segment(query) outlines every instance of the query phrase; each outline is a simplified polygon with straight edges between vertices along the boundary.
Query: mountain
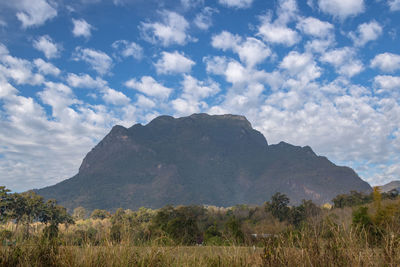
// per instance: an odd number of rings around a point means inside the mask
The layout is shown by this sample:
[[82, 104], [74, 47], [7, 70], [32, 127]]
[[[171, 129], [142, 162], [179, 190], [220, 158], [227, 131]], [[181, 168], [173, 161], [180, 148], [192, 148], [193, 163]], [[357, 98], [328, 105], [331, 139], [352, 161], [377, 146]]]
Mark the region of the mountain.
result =
[[76, 176], [56, 184], [36, 191], [46, 198], [55, 198], [62, 205], [70, 209], [81, 206], [91, 210], [97, 208], [112, 210], [120, 207], [125, 208], [136, 209], [142, 206], [156, 208], [169, 204], [175, 205], [184, 204], [207, 204], [219, 206], [230, 206], [238, 204], [260, 204], [268, 200], [276, 192], [282, 192], [289, 196], [293, 204], [298, 203], [303, 199], [311, 199], [318, 203], [330, 202], [337, 194], [347, 193], [351, 190], [366, 191], [371, 190], [369, 184], [360, 179], [352, 169], [335, 165], [325, 157], [317, 156], [309, 146], [299, 147], [282, 142], [275, 145], [269, 145], [263, 135], [254, 129], [245, 117], [234, 115], [220, 115], [194, 114], [187, 117], [177, 118], [162, 116], [156, 118], [146, 125], [136, 124], [129, 128], [114, 126], [108, 135], [86, 155]]
[[398, 180], [394, 181], [392, 181], [384, 185], [380, 186], [382, 192], [388, 192], [394, 189], [397, 189], [400, 193], [400, 181]]

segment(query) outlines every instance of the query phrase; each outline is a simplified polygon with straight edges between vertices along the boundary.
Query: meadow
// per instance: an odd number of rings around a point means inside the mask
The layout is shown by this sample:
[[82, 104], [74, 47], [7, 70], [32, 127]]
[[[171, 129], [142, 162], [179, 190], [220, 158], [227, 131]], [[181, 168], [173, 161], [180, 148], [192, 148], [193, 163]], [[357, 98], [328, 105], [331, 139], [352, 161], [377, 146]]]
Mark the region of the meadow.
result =
[[56, 234], [49, 235], [49, 222], [34, 221], [27, 224], [22, 221], [17, 223], [15, 219], [9, 219], [1, 224], [0, 236], [2, 243], [0, 250], [0, 266], [400, 266], [400, 199], [398, 195], [381, 194], [377, 188], [371, 195], [354, 192], [336, 197], [333, 207], [319, 207], [308, 200], [297, 206], [289, 206], [284, 195], [278, 194], [262, 206], [254, 206], [240, 205], [229, 208], [190, 206], [166, 207], [156, 210], [142, 208], [136, 211], [124, 210], [120, 209], [112, 213], [96, 209], [89, 216], [82, 207], [75, 210], [69, 223], [58, 223]]

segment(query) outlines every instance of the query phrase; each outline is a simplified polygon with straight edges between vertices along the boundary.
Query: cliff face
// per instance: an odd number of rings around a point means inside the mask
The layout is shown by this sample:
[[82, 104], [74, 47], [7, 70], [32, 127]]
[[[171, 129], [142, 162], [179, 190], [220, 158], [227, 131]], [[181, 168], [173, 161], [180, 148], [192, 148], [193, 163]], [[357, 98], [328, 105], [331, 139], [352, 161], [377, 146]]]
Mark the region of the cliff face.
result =
[[169, 204], [210, 204], [220, 206], [229, 206], [242, 203], [260, 204], [269, 199], [277, 191], [287, 194], [294, 204], [304, 199], [311, 199], [318, 203], [328, 202], [338, 194], [346, 193], [351, 190], [366, 191], [371, 189], [369, 185], [360, 179], [352, 169], [345, 167], [338, 167], [325, 158], [317, 156], [310, 147], [299, 147], [282, 142], [276, 145], [269, 145], [261, 133], [253, 129], [245, 117], [232, 115], [211, 116], [206, 114], [193, 114], [193, 115], [176, 119], [169, 116], [160, 116], [146, 125], [137, 124], [128, 129], [121, 126], [115, 126], [111, 131], [84, 159], [77, 175], [58, 184], [36, 191], [46, 198], [55, 198], [63, 205], [71, 209], [78, 206], [83, 206], [89, 209], [98, 208], [112, 210], [120, 207], [134, 209], [142, 206], [156, 208]]

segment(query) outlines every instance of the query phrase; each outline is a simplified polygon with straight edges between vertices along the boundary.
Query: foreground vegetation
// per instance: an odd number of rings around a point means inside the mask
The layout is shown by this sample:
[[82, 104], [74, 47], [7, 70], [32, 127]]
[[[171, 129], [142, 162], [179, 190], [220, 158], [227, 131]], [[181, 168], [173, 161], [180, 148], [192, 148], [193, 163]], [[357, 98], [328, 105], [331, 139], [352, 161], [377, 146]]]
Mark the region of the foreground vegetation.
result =
[[278, 193], [262, 206], [253, 206], [241, 205], [229, 208], [193, 206], [167, 206], [158, 210], [142, 208], [136, 211], [124, 210], [120, 209], [111, 214], [103, 210], [95, 210], [88, 216], [87, 211], [81, 207], [75, 209], [71, 215], [53, 201], [44, 202], [42, 198], [31, 192], [19, 194], [12, 194], [0, 186], [0, 210], [1, 214], [0, 237], [2, 244], [0, 248], [0, 266], [400, 266], [400, 199], [397, 191], [381, 194], [377, 187], [372, 194], [353, 192], [347, 195], [341, 195], [333, 200], [334, 207], [320, 208], [310, 201], [303, 201], [299, 206], [289, 206], [289, 200], [285, 195]]

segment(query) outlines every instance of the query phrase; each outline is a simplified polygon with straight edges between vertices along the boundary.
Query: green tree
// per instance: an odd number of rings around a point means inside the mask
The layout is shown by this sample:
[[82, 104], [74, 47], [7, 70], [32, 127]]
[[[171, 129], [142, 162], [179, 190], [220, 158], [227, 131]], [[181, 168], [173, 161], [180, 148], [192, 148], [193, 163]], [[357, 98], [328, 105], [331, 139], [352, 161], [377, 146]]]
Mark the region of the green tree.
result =
[[271, 212], [272, 215], [281, 221], [285, 221], [288, 217], [289, 209], [288, 205], [290, 201], [288, 197], [284, 194], [281, 194], [280, 192], [276, 192], [272, 197], [270, 202], [266, 202], [265, 208], [267, 212]]
[[109, 212], [105, 210], [97, 209], [96, 209], [91, 213], [90, 218], [95, 219], [99, 219], [104, 220], [102, 219], [109, 218], [111, 216]]
[[228, 238], [233, 239], [234, 242], [238, 244], [240, 244], [244, 242], [244, 235], [242, 230], [241, 229], [241, 224], [240, 220], [239, 220], [233, 216], [228, 219], [228, 220], [225, 224], [225, 232]]
[[42, 213], [40, 219], [40, 221], [46, 224], [46, 228], [44, 229], [44, 233], [47, 238], [52, 239], [58, 236], [58, 225], [62, 223], [70, 224], [74, 223], [73, 219], [67, 212], [65, 208], [57, 204], [55, 200], [48, 200], [44, 205]]
[[11, 201], [11, 198], [9, 194], [10, 190], [8, 189], [4, 186], [0, 186], [0, 223], [3, 222], [7, 221], [8, 217], [9, 210], [9, 206]]

